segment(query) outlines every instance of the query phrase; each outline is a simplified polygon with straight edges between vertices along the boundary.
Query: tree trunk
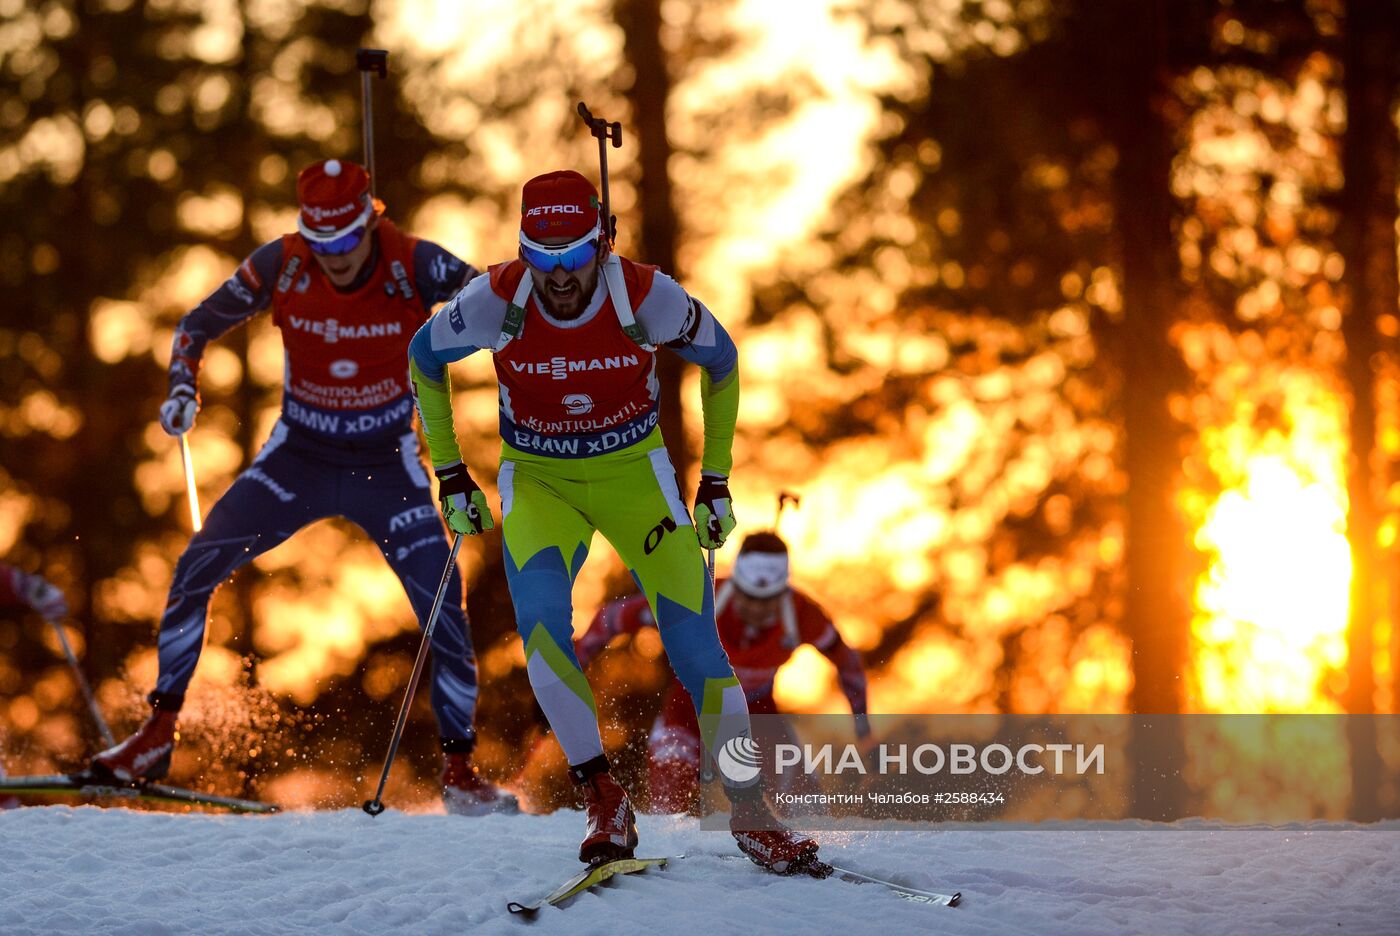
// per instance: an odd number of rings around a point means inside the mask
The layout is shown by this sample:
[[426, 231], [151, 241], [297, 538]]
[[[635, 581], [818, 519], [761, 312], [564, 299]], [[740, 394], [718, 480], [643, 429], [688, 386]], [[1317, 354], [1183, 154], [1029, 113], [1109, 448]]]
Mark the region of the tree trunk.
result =
[[[1377, 463], [1375, 363], [1384, 350], [1378, 324], [1382, 316], [1395, 316], [1400, 305], [1396, 252], [1396, 163], [1400, 150], [1389, 113], [1394, 93], [1393, 61], [1396, 50], [1394, 31], [1400, 23], [1394, 2], [1354, 2], [1348, 5], [1344, 58], [1348, 121], [1343, 143], [1344, 186], [1341, 238], [1346, 263], [1345, 284], [1350, 304], [1342, 327], [1347, 349], [1346, 378], [1351, 391], [1348, 532], [1353, 561], [1348, 648], [1347, 712], [1357, 717], [1374, 713], [1373, 639], [1375, 622], [1384, 606], [1382, 587], [1385, 581], [1377, 536], [1380, 518]], [[1378, 818], [1376, 792], [1379, 765], [1373, 721], [1367, 717], [1349, 719], [1352, 777], [1351, 818], [1363, 821]]]
[[[1124, 315], [1118, 337], [1124, 377], [1123, 408], [1126, 471], [1128, 476], [1126, 548], [1127, 589], [1124, 624], [1132, 642], [1134, 681], [1129, 704], [1135, 713], [1171, 716], [1182, 711], [1190, 613], [1186, 592], [1186, 533], [1173, 500], [1182, 462], [1180, 431], [1168, 410], [1169, 396], [1188, 385], [1184, 365], [1169, 341], [1169, 330], [1175, 318], [1179, 272], [1172, 227], [1173, 205], [1169, 179], [1173, 145], [1161, 107], [1168, 89], [1167, 12], [1164, 0], [1151, 0], [1122, 11], [1112, 62], [1110, 127], [1119, 155], [1114, 191], [1115, 217], [1120, 237]], [[1152, 730], [1139, 732], [1135, 738], [1137, 773], [1132, 794], [1132, 816], [1163, 820], [1179, 817], [1185, 805], [1185, 791], [1180, 772], [1184, 755], [1176, 719], [1155, 719]]]
[[[667, 131], [666, 109], [671, 90], [666, 53], [662, 45], [660, 0], [617, 0], [614, 17], [624, 33], [624, 56], [634, 72], [631, 86], [625, 92], [631, 109], [634, 134], [638, 142], [640, 170], [638, 188], [641, 222], [636, 260], [657, 266], [664, 272], [679, 278], [676, 266], [677, 221], [668, 167], [672, 151]], [[657, 375], [660, 382], [660, 425], [673, 466], [685, 486], [691, 467], [691, 456], [686, 432], [680, 391], [685, 362], [668, 350], [662, 349], [657, 352]]]

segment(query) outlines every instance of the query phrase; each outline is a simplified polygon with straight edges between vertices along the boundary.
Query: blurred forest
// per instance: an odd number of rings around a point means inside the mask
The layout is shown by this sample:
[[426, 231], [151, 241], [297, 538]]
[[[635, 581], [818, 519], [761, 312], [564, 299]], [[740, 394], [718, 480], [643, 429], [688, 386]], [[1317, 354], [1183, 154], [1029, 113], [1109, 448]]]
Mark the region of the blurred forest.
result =
[[[559, 166], [596, 174], [596, 148], [572, 111], [577, 100], [625, 126], [624, 148], [609, 151], [621, 253], [672, 270], [739, 340], [744, 391], [733, 485], [742, 532], [771, 526], [779, 489], [803, 496], [779, 529], [793, 547], [795, 580], [825, 605], [870, 667], [873, 712], [1395, 712], [1400, 685], [1397, 566], [1400, 525], [1400, 281], [1397, 274], [1396, 96], [1400, 6], [1393, 0], [810, 0], [804, 13], [760, 0], [524, 0], [460, 5], [438, 0], [0, 0], [0, 279], [10, 297], [0, 327], [0, 558], [52, 578], [70, 597], [69, 633], [118, 735], [136, 726], [155, 675], [155, 629], [174, 563], [190, 534], [178, 448], [157, 424], [173, 325], [259, 244], [293, 228], [295, 172], [319, 157], [361, 158], [357, 46], [388, 48], [390, 77], [376, 84], [377, 190], [394, 219], [481, 267], [513, 255], [520, 184]], [[354, 804], [375, 778], [417, 645], [417, 627], [397, 581], [358, 529], [325, 521], [263, 557], [215, 596], [207, 647], [183, 717], [175, 780], [297, 804]], [[482, 682], [481, 765], [544, 809], [572, 795], [530, 695], [495, 536], [462, 547]], [[11, 773], [79, 765], [95, 741], [53, 633], [35, 616], [0, 618], [0, 750]], [[202, 377], [203, 409], [190, 439], [205, 509], [260, 447], [277, 416], [283, 370], [279, 335], [265, 316], [212, 346]], [[655, 635], [642, 634], [593, 664], [606, 741], [634, 780], [667, 673]], [[458, 427], [469, 464], [495, 500], [496, 381], [486, 354], [456, 368]], [[695, 373], [666, 352], [663, 424], [681, 476], [694, 480], [699, 432]], [[423, 693], [385, 800], [394, 805], [431, 800], [437, 741]], [[808, 648], [779, 677], [779, 701], [792, 711], [844, 711], [834, 672]], [[595, 548], [576, 591], [576, 628], [631, 581], [608, 549]], [[1342, 775], [1400, 774], [1400, 757], [1358, 728]], [[1395, 809], [1343, 786], [1324, 807], [1364, 818]], [[1164, 817], [1183, 808], [1179, 789], [1162, 792]]]

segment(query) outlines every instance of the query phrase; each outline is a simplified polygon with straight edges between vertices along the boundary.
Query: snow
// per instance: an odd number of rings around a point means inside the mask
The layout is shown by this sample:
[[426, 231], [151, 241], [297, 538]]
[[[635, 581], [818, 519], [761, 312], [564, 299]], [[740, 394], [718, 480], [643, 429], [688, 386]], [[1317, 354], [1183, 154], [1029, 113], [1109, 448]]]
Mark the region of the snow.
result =
[[641, 817], [642, 855], [685, 854], [685, 860], [580, 897], [565, 910], [545, 908], [532, 925], [506, 914], [506, 901], [538, 897], [578, 869], [573, 852], [584, 825], [578, 813], [471, 818], [390, 811], [374, 819], [357, 810], [290, 813], [263, 817], [144, 812], [115, 808], [50, 806], [0, 811], [0, 934], [86, 934], [173, 936], [177, 934], [515, 934], [751, 933], [834, 934], [935, 932], [945, 934], [1175, 934], [1336, 933], [1352, 936], [1400, 933], [1400, 822], [1367, 827], [1325, 822], [1255, 829], [1204, 824], [1078, 823], [1051, 830], [985, 826], [914, 832], [818, 834], [827, 860], [929, 890], [961, 889], [965, 905], [951, 909], [910, 904], [879, 888], [832, 881], [779, 878], [738, 858], [729, 835], [701, 830], [693, 818]]

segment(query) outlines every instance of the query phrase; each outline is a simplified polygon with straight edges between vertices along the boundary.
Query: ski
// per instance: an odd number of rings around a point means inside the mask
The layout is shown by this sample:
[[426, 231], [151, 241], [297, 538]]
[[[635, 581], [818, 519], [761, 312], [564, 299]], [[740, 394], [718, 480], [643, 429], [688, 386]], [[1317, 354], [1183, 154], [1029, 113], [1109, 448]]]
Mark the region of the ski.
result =
[[528, 904], [511, 901], [507, 906], [510, 913], [530, 917], [546, 906], [558, 906], [583, 892], [598, 886], [615, 876], [644, 872], [652, 867], [663, 868], [671, 858], [626, 858], [600, 863], [584, 869], [557, 887], [546, 896]]
[[201, 792], [155, 783], [125, 783], [100, 779], [80, 774], [59, 775], [19, 776], [0, 778], [0, 792], [20, 796], [44, 796], [63, 795], [94, 799], [122, 799], [136, 801], [171, 803], [218, 808], [241, 813], [273, 813], [281, 811], [277, 805]]
[[899, 898], [920, 904], [951, 907], [957, 906], [961, 899], [961, 893], [944, 894], [917, 889], [832, 865], [816, 860], [799, 872], [823, 879], [830, 877], [856, 884], [874, 884], [882, 886], [894, 892]]
[[[804, 875], [823, 880], [831, 878], [857, 884], [875, 884], [891, 890], [896, 896], [909, 901], [931, 906], [955, 907], [960, 904], [962, 896], [960, 892], [948, 894], [922, 890], [829, 864], [819, 859], [814, 859], [806, 864], [786, 873], [793, 876]], [[741, 855], [725, 855], [724, 860], [753, 860]], [[780, 873], [764, 868], [771, 873]], [[762, 869], [760, 864], [752, 862]]]

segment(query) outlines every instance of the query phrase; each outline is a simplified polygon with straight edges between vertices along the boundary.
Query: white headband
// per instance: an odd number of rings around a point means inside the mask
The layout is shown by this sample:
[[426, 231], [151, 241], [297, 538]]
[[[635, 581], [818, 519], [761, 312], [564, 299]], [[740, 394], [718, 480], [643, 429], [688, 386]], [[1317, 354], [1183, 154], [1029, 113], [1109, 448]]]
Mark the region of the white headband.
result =
[[571, 242], [559, 245], [547, 245], [534, 241], [522, 230], [519, 234], [520, 243], [535, 250], [554, 255], [561, 255], [582, 244], [597, 238], [602, 234], [601, 227], [596, 221], [592, 230]]
[[305, 222], [299, 209], [297, 217], [297, 224], [299, 232], [308, 239], [320, 243], [325, 243], [338, 239], [360, 225], [367, 224], [370, 218], [375, 213], [375, 206], [373, 198], [367, 198], [367, 203], [359, 215], [346, 225], [333, 231], [320, 231], [310, 227]]
[[756, 598], [771, 598], [787, 590], [789, 575], [789, 556], [785, 553], [777, 553], [752, 551], [740, 553], [737, 557], [730, 576], [737, 587], [747, 595]]

